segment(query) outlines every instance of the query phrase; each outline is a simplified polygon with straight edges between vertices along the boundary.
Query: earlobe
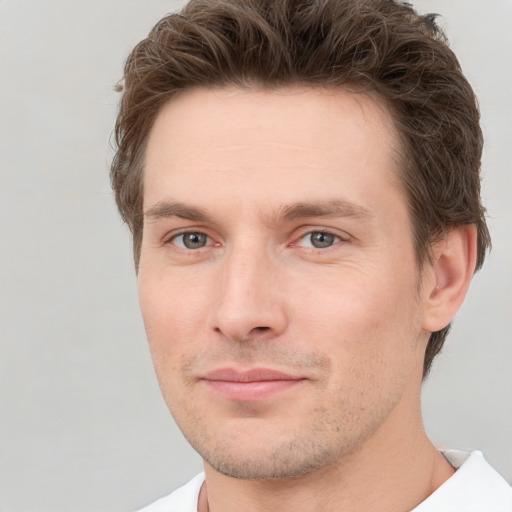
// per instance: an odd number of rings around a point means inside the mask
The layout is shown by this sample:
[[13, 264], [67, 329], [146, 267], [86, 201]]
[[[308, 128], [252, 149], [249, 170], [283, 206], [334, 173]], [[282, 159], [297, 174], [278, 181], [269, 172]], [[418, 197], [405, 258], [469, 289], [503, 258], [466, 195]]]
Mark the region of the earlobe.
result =
[[452, 228], [443, 239], [434, 246], [433, 259], [426, 271], [430, 278], [424, 280], [424, 307], [423, 328], [431, 333], [440, 330], [449, 324], [459, 309], [465, 297], [475, 269], [477, 254], [477, 239], [476, 228], [473, 224]]

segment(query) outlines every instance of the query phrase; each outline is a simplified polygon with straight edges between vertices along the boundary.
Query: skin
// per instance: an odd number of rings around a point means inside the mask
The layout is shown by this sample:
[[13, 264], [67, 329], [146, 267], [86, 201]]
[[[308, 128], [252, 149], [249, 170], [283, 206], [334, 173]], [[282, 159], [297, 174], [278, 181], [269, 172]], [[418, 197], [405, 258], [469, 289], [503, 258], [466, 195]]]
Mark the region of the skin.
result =
[[[426, 436], [421, 423], [420, 396], [423, 359], [429, 333], [448, 324], [462, 301], [474, 269], [474, 228], [455, 229], [436, 247], [434, 259], [419, 270], [413, 247], [412, 229], [406, 199], [397, 179], [399, 147], [388, 111], [373, 98], [337, 90], [294, 88], [272, 91], [229, 89], [196, 89], [182, 94], [166, 104], [155, 121], [147, 146], [144, 182], [144, 228], [139, 273], [139, 297], [152, 356], [163, 395], [180, 429], [205, 461], [206, 482], [198, 509], [216, 511], [376, 510], [410, 511], [454, 473]], [[293, 379], [289, 385], [240, 395], [211, 384], [210, 372], [227, 368], [240, 372], [256, 368], [282, 372]]]

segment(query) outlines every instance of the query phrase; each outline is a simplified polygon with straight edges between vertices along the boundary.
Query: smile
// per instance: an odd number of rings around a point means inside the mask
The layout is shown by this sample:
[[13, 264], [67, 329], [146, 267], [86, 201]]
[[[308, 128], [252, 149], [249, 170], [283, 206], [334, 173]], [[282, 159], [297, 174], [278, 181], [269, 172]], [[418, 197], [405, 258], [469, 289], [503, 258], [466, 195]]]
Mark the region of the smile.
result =
[[255, 401], [267, 399], [276, 394], [295, 387], [301, 384], [307, 379], [303, 377], [298, 377], [270, 369], [258, 368], [242, 371], [235, 370], [231, 368], [224, 368], [210, 372], [201, 380], [205, 382], [209, 389], [227, 399], [237, 401]]

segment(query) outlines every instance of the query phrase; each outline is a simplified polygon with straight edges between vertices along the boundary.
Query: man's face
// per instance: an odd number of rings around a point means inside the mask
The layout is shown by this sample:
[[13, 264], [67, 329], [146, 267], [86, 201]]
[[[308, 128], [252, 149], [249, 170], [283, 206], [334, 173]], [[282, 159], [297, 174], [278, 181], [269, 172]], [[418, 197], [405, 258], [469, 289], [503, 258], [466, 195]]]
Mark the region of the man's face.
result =
[[422, 327], [422, 297], [406, 200], [398, 183], [395, 133], [385, 109], [369, 97], [340, 91], [300, 88], [272, 91], [245, 91], [233, 88], [216, 90], [196, 89], [176, 97], [163, 108], [154, 125], [147, 148], [144, 184], [144, 228], [139, 275], [140, 303], [158, 379], [168, 405], [182, 431], [208, 465], [225, 474], [245, 478], [283, 477], [306, 473], [335, 463], [345, 456], [388, 439], [416, 418], [426, 334]]

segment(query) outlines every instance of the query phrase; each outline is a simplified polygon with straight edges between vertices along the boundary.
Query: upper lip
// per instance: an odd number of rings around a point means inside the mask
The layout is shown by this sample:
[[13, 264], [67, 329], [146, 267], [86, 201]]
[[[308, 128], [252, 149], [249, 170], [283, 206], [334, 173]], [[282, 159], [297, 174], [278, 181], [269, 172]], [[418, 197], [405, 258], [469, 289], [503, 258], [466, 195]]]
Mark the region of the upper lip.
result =
[[243, 383], [269, 381], [284, 380], [301, 380], [305, 377], [294, 376], [281, 371], [264, 368], [255, 368], [244, 370], [239, 370], [232, 368], [220, 368], [207, 373], [203, 378], [204, 380], [217, 381], [238, 382]]

